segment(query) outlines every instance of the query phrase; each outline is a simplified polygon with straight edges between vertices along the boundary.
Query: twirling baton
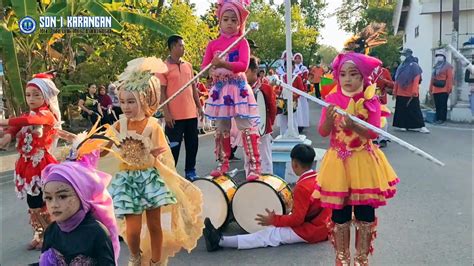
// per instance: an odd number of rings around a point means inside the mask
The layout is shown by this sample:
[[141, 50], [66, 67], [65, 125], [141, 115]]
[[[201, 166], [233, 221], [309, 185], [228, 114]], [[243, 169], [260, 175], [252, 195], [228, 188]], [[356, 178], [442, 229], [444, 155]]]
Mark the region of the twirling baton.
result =
[[[191, 84], [203, 74], [207, 71], [212, 67], [212, 64], [210, 63], [195, 76], [194, 77], [194, 78], [189, 81], [184, 85], [175, 93], [163, 102], [158, 108], [158, 110], [165, 106], [167, 104], [174, 99], [180, 94]], [[219, 54], [218, 58], [221, 58], [227, 53], [236, 45], [249, 33], [254, 30], [258, 30], [259, 26], [257, 22], [253, 22], [249, 24], [251, 25], [250, 26], [244, 33], [244, 34], [237, 39], [231, 44], [225, 50]]]
[[[336, 108], [335, 111], [342, 115], [348, 115], [351, 120], [362, 125], [367, 128], [395, 142], [411, 151], [420, 156], [441, 166], [444, 166], [445, 164], [431, 155], [424, 151], [395, 136], [356, 117], [347, 113], [340, 109]], [[287, 84], [279, 80], [274, 80], [273, 82], [280, 86], [308, 99], [324, 107], [329, 107], [330, 104], [322, 100], [310, 95]]]

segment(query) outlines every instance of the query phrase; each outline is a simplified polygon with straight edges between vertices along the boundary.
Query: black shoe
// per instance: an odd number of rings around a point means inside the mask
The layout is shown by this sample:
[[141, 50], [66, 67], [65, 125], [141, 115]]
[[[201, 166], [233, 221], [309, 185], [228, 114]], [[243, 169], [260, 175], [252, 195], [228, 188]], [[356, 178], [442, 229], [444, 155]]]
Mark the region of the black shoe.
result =
[[212, 223], [209, 218], [205, 218], [204, 223], [205, 227], [203, 231], [204, 236], [205, 238], [206, 248], [208, 252], [212, 252], [220, 249], [222, 248], [218, 245], [222, 237], [222, 235], [212, 224]]
[[379, 147], [382, 148], [383, 148], [387, 147], [387, 141], [385, 140], [381, 140], [379, 144]]

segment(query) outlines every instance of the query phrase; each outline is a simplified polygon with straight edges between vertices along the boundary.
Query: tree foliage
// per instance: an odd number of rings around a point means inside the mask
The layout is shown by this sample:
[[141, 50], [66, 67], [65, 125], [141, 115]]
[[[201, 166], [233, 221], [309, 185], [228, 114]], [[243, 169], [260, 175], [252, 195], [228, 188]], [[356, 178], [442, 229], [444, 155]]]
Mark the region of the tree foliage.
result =
[[[267, 3], [264, 1], [252, 2], [251, 9], [251, 13], [248, 20], [250, 22], [259, 22], [259, 31], [249, 34], [248, 38], [254, 40], [260, 48], [253, 51], [267, 67], [271, 65], [281, 57], [281, 53], [286, 49], [286, 36], [284, 14], [284, 5], [277, 6], [271, 3]], [[298, 52], [302, 54], [305, 60], [305, 64], [310, 64], [316, 60], [315, 53], [318, 47], [317, 39], [319, 35], [317, 29], [318, 25], [322, 25], [313, 18], [308, 19], [307, 15], [311, 10], [315, 10], [315, 5], [303, 0], [301, 4], [295, 0], [292, 7], [292, 46], [294, 53]], [[307, 21], [314, 21], [310, 26]], [[318, 17], [318, 14], [311, 14], [315, 17]], [[321, 13], [323, 8], [317, 10]], [[324, 1], [313, 1], [319, 3]]]
[[321, 63], [327, 65], [331, 64], [333, 60], [338, 54], [339, 53], [337, 49], [331, 46], [326, 45], [322, 45], [319, 47], [318, 54], [319, 58], [321, 59]]
[[282, 16], [273, 8], [269, 5], [265, 4], [252, 4], [251, 11], [248, 21], [259, 23], [259, 30], [248, 35], [248, 39], [253, 39], [259, 48], [253, 51], [256, 56], [260, 58], [261, 62], [266, 64], [268, 66], [272, 65], [276, 60], [280, 58], [281, 53], [285, 48], [285, 25]]
[[336, 13], [338, 19], [338, 23], [341, 29], [356, 34], [372, 22], [382, 22], [386, 24], [387, 37], [386, 35], [387, 43], [371, 50], [376, 54], [383, 61], [385, 66], [390, 66], [395, 62], [399, 60], [399, 48], [402, 44], [402, 40], [400, 36], [393, 36], [393, 32], [392, 19], [397, 0], [344, 0], [341, 6]]
[[397, 1], [393, 0], [343, 0], [341, 7], [336, 12], [336, 14], [340, 28], [348, 32], [356, 33], [363, 29], [369, 23], [373, 21], [384, 22], [390, 26], [394, 7]]

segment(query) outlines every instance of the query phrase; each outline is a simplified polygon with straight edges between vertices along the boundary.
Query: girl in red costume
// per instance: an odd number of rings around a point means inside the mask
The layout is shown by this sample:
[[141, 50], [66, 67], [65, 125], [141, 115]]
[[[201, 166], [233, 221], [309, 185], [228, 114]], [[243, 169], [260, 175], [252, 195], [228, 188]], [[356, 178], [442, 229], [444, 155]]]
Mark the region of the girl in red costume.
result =
[[44, 231], [50, 222], [48, 214], [42, 198], [41, 181], [41, 172], [47, 165], [57, 162], [51, 153], [51, 149], [55, 146], [56, 142], [57, 128], [60, 128], [61, 115], [59, 109], [57, 98], [59, 92], [51, 78], [54, 77], [50, 74], [36, 74], [32, 80], [27, 83], [25, 93], [26, 101], [30, 111], [21, 115], [20, 117], [0, 120], [0, 126], [8, 127], [6, 134], [0, 140], [0, 147], [4, 147], [10, 143], [12, 139], [17, 138], [17, 150], [20, 155], [16, 163], [14, 174], [15, 191], [20, 199], [26, 198], [28, 204], [30, 217], [30, 223], [34, 230], [34, 236], [27, 249], [40, 249], [42, 245]]

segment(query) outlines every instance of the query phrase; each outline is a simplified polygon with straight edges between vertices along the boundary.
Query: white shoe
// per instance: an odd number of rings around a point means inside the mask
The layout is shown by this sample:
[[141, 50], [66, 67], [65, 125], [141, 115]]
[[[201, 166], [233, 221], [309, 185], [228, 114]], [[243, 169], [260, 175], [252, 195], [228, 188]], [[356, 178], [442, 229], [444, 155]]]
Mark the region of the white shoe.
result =
[[398, 131], [405, 132], [408, 130], [405, 128], [394, 127], [394, 130]]
[[419, 132], [422, 133], [428, 134], [431, 132], [425, 127], [421, 127], [423, 128], [420, 128]]
[[408, 129], [408, 131], [415, 132], [423, 133], [427, 134], [431, 132], [425, 127], [421, 127], [423, 128], [416, 128]]

